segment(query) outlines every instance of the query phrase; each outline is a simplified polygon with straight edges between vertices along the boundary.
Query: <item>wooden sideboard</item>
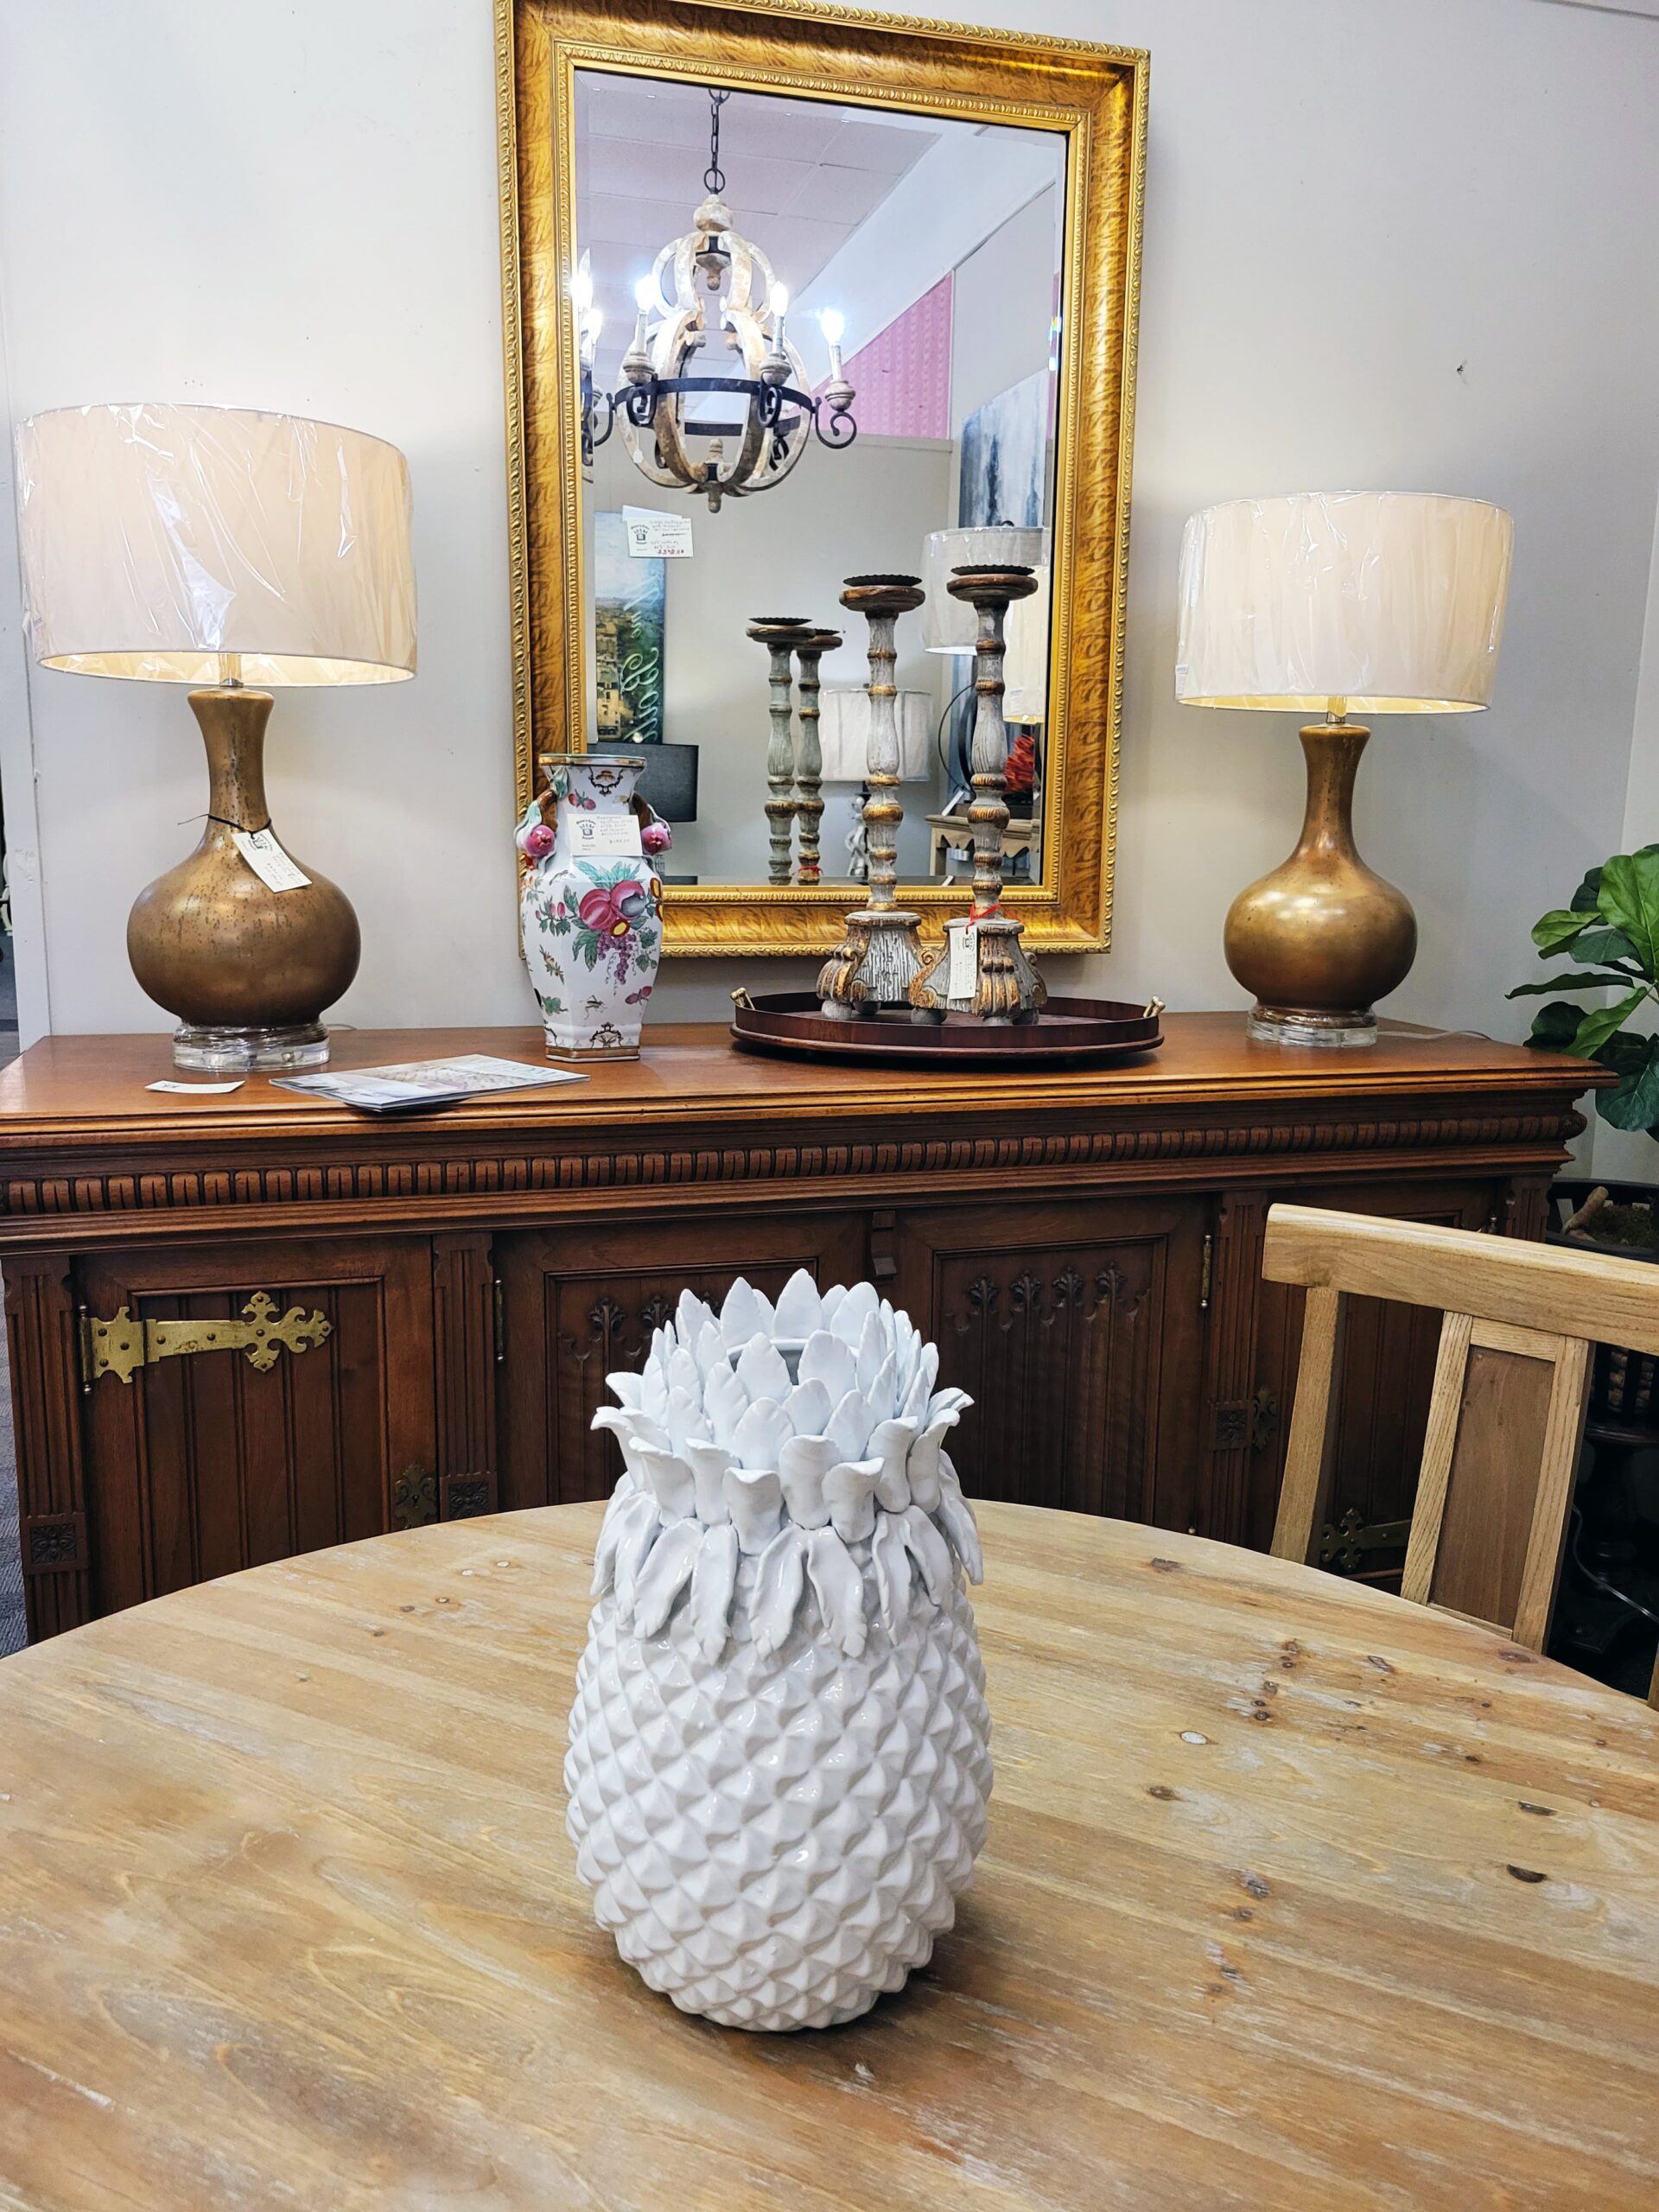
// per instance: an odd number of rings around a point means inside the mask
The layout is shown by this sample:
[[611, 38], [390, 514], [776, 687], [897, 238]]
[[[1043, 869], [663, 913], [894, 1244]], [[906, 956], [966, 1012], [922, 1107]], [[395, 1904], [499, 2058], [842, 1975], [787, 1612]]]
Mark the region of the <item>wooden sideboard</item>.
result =
[[[633, 1365], [684, 1284], [716, 1297], [737, 1272], [772, 1292], [801, 1264], [825, 1282], [868, 1275], [941, 1344], [943, 1377], [975, 1395], [957, 1456], [971, 1493], [1124, 1516], [1266, 1548], [1276, 1497], [1300, 1323], [1300, 1294], [1260, 1281], [1263, 1214], [1277, 1197], [1533, 1236], [1593, 1071], [1576, 1060], [1392, 1025], [1372, 1050], [1294, 1052], [1249, 1042], [1238, 1015], [1168, 1015], [1163, 1052], [1132, 1067], [1065, 1075], [854, 1070], [741, 1055], [716, 1026], [648, 1028], [645, 1055], [572, 1084], [410, 1119], [374, 1120], [251, 1080], [229, 1097], [164, 1096], [144, 1086], [171, 1071], [162, 1037], [50, 1038], [0, 1074], [0, 1214], [30, 1632], [36, 1638], [188, 1582], [396, 1526], [602, 1495], [614, 1479], [614, 1444], [588, 1428], [607, 1370]], [[1361, 1303], [1348, 1332], [1337, 1513], [1356, 1531], [1347, 1564], [1374, 1565], [1408, 1506], [1433, 1362], [1435, 1317]], [[533, 1030], [339, 1033], [335, 1063], [358, 1066], [472, 1050], [538, 1059], [540, 1033]], [[296, 1310], [300, 1332], [237, 1348], [200, 1338]]]

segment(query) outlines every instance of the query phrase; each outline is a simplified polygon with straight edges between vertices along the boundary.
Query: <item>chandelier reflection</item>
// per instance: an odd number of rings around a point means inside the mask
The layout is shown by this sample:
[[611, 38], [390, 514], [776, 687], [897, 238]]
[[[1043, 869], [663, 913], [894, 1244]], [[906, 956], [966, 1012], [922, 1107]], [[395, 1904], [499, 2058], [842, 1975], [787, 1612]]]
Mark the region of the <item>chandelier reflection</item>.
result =
[[[664, 246], [635, 290], [637, 318], [615, 391], [594, 389], [594, 365], [600, 326], [586, 253], [571, 284], [580, 349], [582, 460], [587, 466], [620, 423], [634, 466], [654, 485], [699, 493], [716, 512], [724, 500], [771, 489], [796, 468], [812, 436], [834, 451], [851, 445], [857, 433], [849, 409], [855, 395], [842, 373], [841, 317], [828, 310], [819, 319], [830, 351], [830, 378], [820, 395], [810, 391], [804, 360], [785, 331], [788, 296], [763, 251], [734, 230], [719, 160], [720, 111], [729, 93], [710, 91], [710, 154], [703, 181], [707, 195], [693, 213], [691, 231]], [[725, 353], [732, 373], [711, 373]]]

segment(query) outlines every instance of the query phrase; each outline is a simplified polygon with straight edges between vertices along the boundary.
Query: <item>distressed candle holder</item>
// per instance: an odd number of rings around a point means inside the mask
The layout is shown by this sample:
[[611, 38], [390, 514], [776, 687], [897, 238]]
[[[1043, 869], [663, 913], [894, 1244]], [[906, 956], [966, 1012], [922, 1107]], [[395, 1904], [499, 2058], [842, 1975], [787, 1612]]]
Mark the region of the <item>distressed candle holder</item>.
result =
[[795, 810], [795, 751], [792, 730], [792, 652], [798, 639], [812, 633], [812, 626], [805, 618], [757, 617], [747, 626], [747, 636], [766, 646], [769, 654], [770, 732], [765, 766], [768, 794], [765, 805], [769, 836], [768, 880], [772, 886], [787, 886], [791, 878], [791, 852]]
[[947, 950], [934, 951], [910, 991], [912, 1005], [925, 1014], [960, 1009], [990, 1025], [1033, 1022], [1047, 998], [1046, 988], [1020, 944], [1024, 925], [1003, 909], [1002, 834], [1009, 817], [1004, 796], [1007, 750], [1003, 705], [1006, 613], [1009, 605], [1036, 592], [1039, 582], [1031, 569], [1010, 565], [954, 569], [945, 588], [952, 597], [975, 608], [979, 620], [976, 650], [976, 714], [971, 754], [973, 798], [967, 817], [974, 834], [975, 875], [967, 930], [975, 952], [971, 995], [950, 992]]
[[795, 813], [798, 826], [798, 849], [795, 880], [803, 885], [817, 885], [821, 880], [820, 836], [824, 803], [822, 798], [822, 749], [819, 731], [820, 662], [824, 653], [838, 648], [843, 640], [841, 632], [817, 629], [798, 639], [794, 650], [798, 666], [799, 703], [794, 760]]
[[866, 906], [846, 915], [843, 939], [820, 971], [817, 989], [824, 1018], [845, 1020], [889, 1007], [909, 1008], [918, 1021], [938, 1020], [938, 1014], [911, 1006], [911, 988], [926, 963], [917, 913], [896, 905], [897, 831], [904, 813], [899, 797], [900, 760], [894, 701], [895, 631], [898, 617], [919, 607], [926, 597], [918, 578], [903, 575], [864, 575], [848, 578], [840, 603], [868, 622], [870, 725], [867, 759], [871, 794], [862, 810], [869, 836], [869, 896]]

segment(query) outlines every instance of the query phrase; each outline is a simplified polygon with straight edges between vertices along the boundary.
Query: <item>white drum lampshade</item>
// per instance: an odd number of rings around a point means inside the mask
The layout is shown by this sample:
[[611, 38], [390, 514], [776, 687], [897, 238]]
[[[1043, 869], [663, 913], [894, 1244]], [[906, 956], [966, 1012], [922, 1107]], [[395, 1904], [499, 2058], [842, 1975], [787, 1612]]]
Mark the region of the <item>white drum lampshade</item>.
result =
[[270, 823], [263, 778], [264, 735], [276, 687], [384, 683], [416, 672], [416, 611], [408, 467], [397, 448], [364, 433], [278, 414], [194, 405], [95, 405], [53, 410], [24, 422], [16, 435], [19, 515], [28, 648], [44, 666], [72, 673], [186, 683], [207, 749], [211, 791], [197, 849], [138, 895], [128, 922], [128, 954], [143, 989], [179, 1019], [173, 1054], [178, 1066], [216, 1073], [317, 1065], [329, 1057], [322, 1013], [352, 982], [360, 952], [357, 920], [342, 891], [283, 849]]
[[977, 636], [977, 616], [972, 606], [950, 597], [947, 587], [953, 569], [975, 566], [1014, 566], [1038, 569], [1048, 562], [1048, 532], [1041, 528], [1002, 524], [950, 529], [932, 532], [925, 538], [923, 582], [926, 594], [922, 617], [923, 648], [932, 652], [972, 654]]
[[[867, 690], [852, 687], [824, 687], [820, 695], [820, 734], [823, 759], [822, 778], [827, 782], [863, 782], [867, 773], [871, 702]], [[934, 703], [927, 693], [901, 690], [893, 699], [899, 747], [899, 777], [902, 783], [926, 780], [931, 771], [931, 742]]]
[[26, 420], [17, 434], [19, 518], [29, 650], [42, 664], [74, 672], [207, 684], [225, 680], [225, 656], [240, 656], [240, 681], [258, 687], [391, 682], [416, 670], [416, 616], [408, 466], [397, 448], [360, 432], [276, 414], [204, 406], [149, 404], [59, 409]]
[[1491, 697], [1510, 573], [1514, 525], [1508, 513], [1481, 500], [1437, 495], [1344, 493], [1233, 500], [1194, 514], [1185, 524], [1180, 566], [1176, 697], [1191, 705], [1341, 712], [1459, 712], [1486, 707]]
[[1435, 495], [1344, 492], [1228, 501], [1190, 518], [1181, 552], [1176, 695], [1183, 703], [1215, 708], [1297, 709], [1314, 716], [1300, 732], [1308, 774], [1302, 837], [1286, 862], [1238, 894], [1227, 916], [1223, 944], [1231, 973], [1255, 995], [1248, 1030], [1259, 1041], [1278, 1045], [1354, 1046], [1376, 1040], [1375, 1002], [1402, 982], [1415, 957], [1416, 924], [1408, 899], [1364, 863], [1354, 845], [1351, 821], [1353, 781], [1370, 731], [1349, 713], [1460, 713], [1485, 708], [1491, 699], [1511, 563], [1513, 524], [1507, 512], [1478, 499]]

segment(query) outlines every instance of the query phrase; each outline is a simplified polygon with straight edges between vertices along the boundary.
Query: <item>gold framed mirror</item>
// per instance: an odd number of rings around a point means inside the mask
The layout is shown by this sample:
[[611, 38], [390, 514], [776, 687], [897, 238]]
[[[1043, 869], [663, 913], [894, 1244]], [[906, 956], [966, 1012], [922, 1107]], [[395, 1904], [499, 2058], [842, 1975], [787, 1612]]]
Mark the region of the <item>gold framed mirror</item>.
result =
[[[1006, 545], [1040, 584], [1009, 639], [1009, 899], [1038, 951], [1103, 950], [1109, 939], [1147, 91], [1145, 53], [776, 0], [497, 0], [517, 788], [522, 810], [541, 754], [610, 743], [646, 754], [645, 793], [676, 827], [664, 868], [664, 950], [675, 954], [822, 954], [836, 947], [844, 912], [862, 901], [858, 822], [868, 636], [837, 597], [848, 574], [913, 574], [928, 582], [929, 602], [899, 624], [896, 709], [903, 747], [900, 887], [930, 937], [967, 906], [966, 756], [972, 728], [972, 631], [942, 588], [958, 552], [982, 563]], [[841, 641], [806, 658], [760, 632], [789, 618]]]

